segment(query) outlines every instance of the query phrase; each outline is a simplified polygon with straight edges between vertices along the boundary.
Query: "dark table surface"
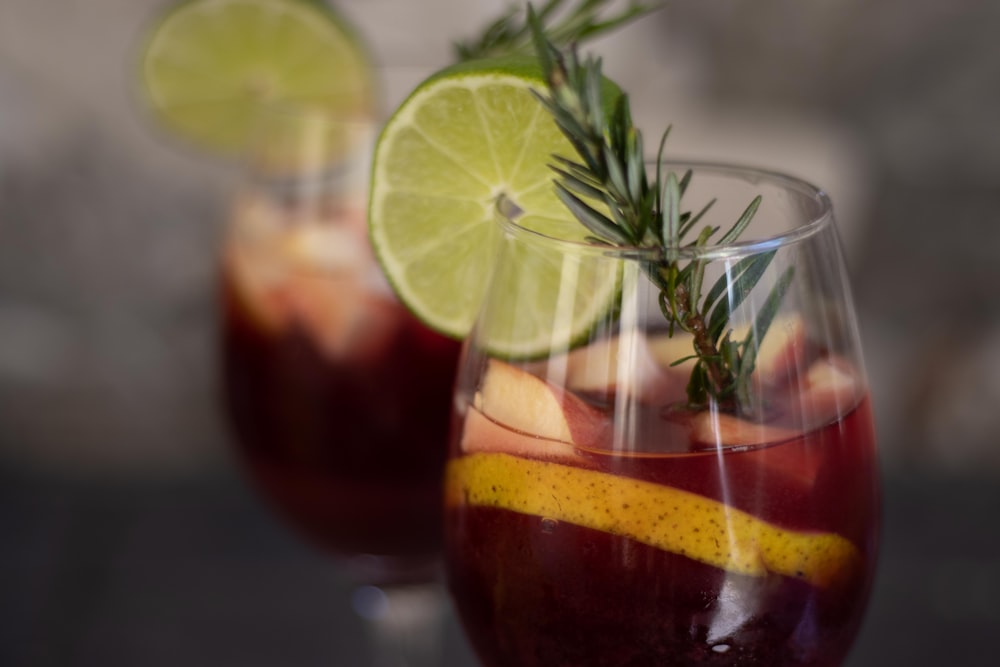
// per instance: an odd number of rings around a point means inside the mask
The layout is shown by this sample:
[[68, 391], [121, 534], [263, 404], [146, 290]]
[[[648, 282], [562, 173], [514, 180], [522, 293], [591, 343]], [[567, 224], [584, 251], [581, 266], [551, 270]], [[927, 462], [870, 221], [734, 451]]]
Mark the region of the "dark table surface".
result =
[[[347, 604], [349, 583], [322, 555], [302, 545], [278, 523], [235, 475], [223, 474], [184, 480], [102, 483], [32, 478], [0, 470], [0, 665], [7, 667], [48, 666], [229, 667], [365, 664], [363, 628]], [[847, 667], [898, 665], [1000, 665], [992, 642], [1000, 624], [1000, 485], [994, 478], [932, 476], [928, 473], [888, 473], [885, 482], [884, 536], [878, 581], [866, 623]], [[444, 665], [475, 665], [453, 618], [447, 619]]]

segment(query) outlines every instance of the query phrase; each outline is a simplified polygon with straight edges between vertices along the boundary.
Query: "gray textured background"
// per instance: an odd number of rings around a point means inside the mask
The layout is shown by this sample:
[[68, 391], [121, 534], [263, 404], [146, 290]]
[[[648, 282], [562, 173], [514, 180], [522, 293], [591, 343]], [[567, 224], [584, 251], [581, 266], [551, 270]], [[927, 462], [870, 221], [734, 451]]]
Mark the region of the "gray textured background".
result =
[[[216, 410], [213, 337], [215, 252], [232, 165], [212, 164], [157, 132], [137, 108], [134, 84], [135, 50], [161, 2], [150, 0], [0, 0], [0, 665], [238, 665], [358, 664], [356, 623], [338, 602], [346, 584], [321, 559], [288, 536], [242, 486], [228, 459], [226, 430]], [[1000, 521], [1000, 302], [995, 293], [1000, 277], [1000, 131], [1000, 3], [983, 0], [672, 0], [661, 13], [602, 41], [608, 71], [631, 92], [638, 121], [652, 135], [671, 122], [673, 154], [752, 162], [797, 173], [830, 189], [839, 215], [861, 316], [887, 477], [885, 558], [869, 622], [851, 664], [996, 664], [987, 644], [1000, 622]], [[369, 39], [381, 64], [388, 108], [428, 73], [449, 61], [448, 40], [469, 34], [504, 4], [498, 0], [344, 0], [338, 3]], [[450, 665], [469, 660], [453, 627]]]

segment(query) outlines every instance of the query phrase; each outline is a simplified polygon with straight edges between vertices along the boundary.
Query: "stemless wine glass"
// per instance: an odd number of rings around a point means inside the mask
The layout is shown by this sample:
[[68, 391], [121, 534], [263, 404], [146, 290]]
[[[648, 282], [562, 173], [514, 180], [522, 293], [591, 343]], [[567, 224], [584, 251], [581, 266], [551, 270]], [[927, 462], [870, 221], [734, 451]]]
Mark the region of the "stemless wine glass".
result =
[[367, 242], [365, 209], [374, 124], [339, 118], [317, 108], [284, 106], [264, 109], [247, 155], [246, 175], [236, 195], [222, 255], [224, 391], [242, 462], [258, 490], [299, 534], [337, 559], [356, 583], [355, 608], [371, 624], [377, 665], [434, 665], [438, 621], [442, 611], [439, 583], [441, 540], [441, 476], [446, 452], [452, 388], [460, 345], [426, 329], [397, 302], [379, 272]]
[[[724, 166], [673, 164], [664, 168], [693, 174], [683, 202], [696, 212], [712, 197], [717, 201], [701, 222], [727, 229], [756, 194], [763, 196], [759, 212], [739, 243], [658, 251], [562, 241], [530, 231], [516, 221], [516, 202], [500, 205], [497, 264], [458, 375], [456, 417], [446, 477], [446, 565], [449, 587], [465, 630], [483, 664], [490, 667], [694, 665], [840, 665], [857, 633], [872, 583], [879, 522], [879, 487], [871, 406], [851, 298], [829, 201], [825, 194], [799, 180], [764, 171]], [[705, 271], [700, 293], [712, 316], [704, 322], [716, 355], [739, 355], [743, 362], [734, 393], [703, 395], [699, 390], [719, 368], [694, 359], [695, 335], [668, 325], [661, 293], [648, 276], [675, 256], [679, 270]]]

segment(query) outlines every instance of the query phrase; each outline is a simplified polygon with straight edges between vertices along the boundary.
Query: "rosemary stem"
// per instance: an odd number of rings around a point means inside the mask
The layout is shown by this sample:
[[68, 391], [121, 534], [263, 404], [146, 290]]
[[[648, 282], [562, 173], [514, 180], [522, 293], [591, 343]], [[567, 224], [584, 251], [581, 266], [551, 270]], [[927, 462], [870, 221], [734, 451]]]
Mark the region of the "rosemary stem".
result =
[[[692, 173], [690, 168], [679, 181], [672, 172], [663, 179], [662, 140], [654, 179], [651, 183], [645, 167], [641, 132], [634, 126], [627, 96], [622, 93], [607, 103], [600, 58], [589, 57], [581, 61], [573, 45], [560, 52], [546, 36], [545, 27], [529, 4], [527, 13], [540, 63], [548, 85], [548, 94], [538, 96], [577, 153], [577, 159], [556, 156], [557, 195], [594, 237], [611, 245], [657, 250], [658, 254], [643, 263], [642, 270], [659, 290], [659, 305], [672, 333], [678, 328], [691, 334], [695, 362], [687, 388], [689, 406], [701, 408], [711, 403], [716, 410], [749, 414], [754, 401], [749, 388], [757, 351], [754, 341], [764, 336], [789, 282], [783, 277], [768, 296], [762, 315], [758, 313], [754, 330], [741, 344], [731, 342], [727, 324], [738, 302], [719, 302], [720, 293], [738, 287], [741, 302], [760, 279], [774, 253], [764, 254], [740, 264], [741, 269], [735, 283], [725, 274], [709, 290], [709, 296], [702, 294], [707, 259], [682, 258], [680, 248], [706, 246], [720, 227], [705, 225], [692, 242], [683, 240], [711, 205], [711, 201], [698, 212], [684, 211], [679, 205]], [[719, 242], [735, 242], [748, 225], [761, 203], [758, 196]], [[580, 14], [585, 9], [604, 0], [580, 0]]]
[[[712, 387], [710, 394], [718, 399], [720, 407], [725, 410], [733, 408], [729, 400], [722, 400], [724, 396], [731, 395], [736, 382], [735, 375], [722, 362], [722, 357], [711, 336], [703, 316], [692, 301], [690, 293], [685, 283], [677, 283], [673, 289], [674, 302], [677, 308], [671, 316], [682, 329], [692, 334], [694, 351], [702, 364]], [[671, 289], [666, 275], [670, 270], [668, 266], [661, 264], [648, 264], [644, 267], [647, 275], [654, 286], [663, 292]]]
[[677, 285], [675, 292], [676, 298], [679, 303], [683, 304], [682, 309], [686, 314], [682, 327], [693, 335], [693, 344], [711, 382], [714, 389], [712, 395], [718, 397], [725, 395], [727, 389], [731, 388], [735, 382], [734, 376], [721, 362], [721, 356], [709, 333], [703, 317], [697, 308], [693, 307], [686, 285], [682, 283]]

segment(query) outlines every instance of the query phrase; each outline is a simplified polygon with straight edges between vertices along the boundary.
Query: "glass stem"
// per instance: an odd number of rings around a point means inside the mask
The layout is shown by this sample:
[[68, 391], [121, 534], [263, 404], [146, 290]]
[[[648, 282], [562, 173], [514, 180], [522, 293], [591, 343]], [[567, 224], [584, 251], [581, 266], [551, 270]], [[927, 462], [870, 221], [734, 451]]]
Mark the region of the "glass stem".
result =
[[379, 586], [367, 585], [355, 589], [352, 601], [355, 612], [365, 621], [368, 634], [372, 667], [439, 667], [442, 663], [443, 634], [446, 605], [443, 592], [437, 583], [427, 584]]

